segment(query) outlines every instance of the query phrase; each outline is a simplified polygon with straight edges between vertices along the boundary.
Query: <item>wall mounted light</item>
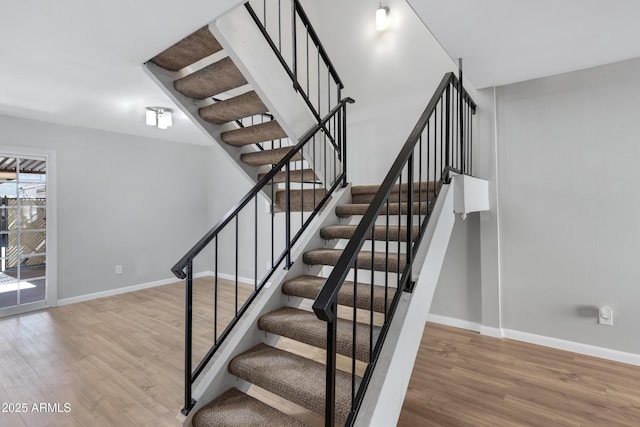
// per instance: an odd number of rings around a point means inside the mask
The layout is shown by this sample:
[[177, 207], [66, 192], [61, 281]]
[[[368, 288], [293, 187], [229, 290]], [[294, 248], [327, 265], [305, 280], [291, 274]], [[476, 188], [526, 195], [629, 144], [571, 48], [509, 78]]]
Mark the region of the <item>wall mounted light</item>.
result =
[[172, 125], [172, 110], [167, 108], [159, 107], [146, 107], [146, 124], [149, 126], [156, 126], [160, 129], [166, 129]]
[[389, 8], [384, 6], [380, 3], [379, 7], [376, 11], [376, 29], [379, 31], [385, 31], [388, 27], [388, 22]]

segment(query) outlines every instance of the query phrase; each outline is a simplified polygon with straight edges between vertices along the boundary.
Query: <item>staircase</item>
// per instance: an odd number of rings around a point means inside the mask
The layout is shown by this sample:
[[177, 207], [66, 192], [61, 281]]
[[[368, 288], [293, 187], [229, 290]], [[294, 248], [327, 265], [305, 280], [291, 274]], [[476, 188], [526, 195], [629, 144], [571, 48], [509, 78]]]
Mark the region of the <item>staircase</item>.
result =
[[[232, 358], [227, 371], [238, 378], [305, 408], [321, 416], [325, 414], [326, 365], [311, 358], [261, 343]], [[354, 361], [368, 362], [379, 335], [385, 312], [391, 303], [391, 292], [383, 286], [346, 281], [338, 294], [341, 316], [337, 323], [337, 353], [345, 357], [349, 365]], [[304, 423], [236, 389], [232, 388], [196, 412], [192, 421], [194, 426], [269, 425], [298, 426]], [[327, 345], [326, 324], [311, 311], [299, 308], [297, 300], [294, 306], [282, 306], [261, 316], [257, 327], [264, 332], [325, 350]], [[386, 243], [377, 245], [381, 250], [362, 252], [358, 258], [358, 265], [361, 273], [376, 271], [398, 272], [405, 268], [405, 257], [398, 248], [387, 257], [385, 246], [406, 241], [408, 234], [407, 226], [392, 225], [387, 228], [385, 222], [369, 238]], [[328, 244], [339, 246], [350, 239], [357, 227], [357, 223], [378, 190], [378, 186], [353, 186], [351, 191], [353, 203], [337, 205], [335, 214], [348, 224], [329, 225], [320, 229], [317, 234]], [[302, 275], [288, 280], [282, 285], [281, 292], [290, 297], [297, 297], [307, 301], [307, 306], [316, 299], [327, 279], [322, 276]], [[352, 380], [357, 390], [361, 379], [357, 374], [353, 379], [349, 372], [340, 371], [336, 379], [336, 425], [344, 425], [351, 409]], [[335, 266], [342, 253], [342, 249], [315, 248], [304, 253], [303, 260], [307, 266]], [[428, 205], [435, 203], [434, 183], [415, 183], [414, 199], [425, 201], [412, 203], [412, 211], [426, 215]], [[389, 212], [399, 212], [403, 206], [398, 201], [407, 198], [407, 186], [395, 186], [390, 199]], [[417, 236], [419, 227], [412, 227], [412, 236]], [[377, 315], [369, 317], [369, 308]], [[353, 322], [353, 313], [359, 321]]]
[[[290, 152], [294, 145], [282, 127], [230, 57], [207, 27], [203, 27], [157, 55], [147, 62], [146, 67], [160, 84], [165, 85], [168, 92], [187, 114], [197, 120], [206, 122], [209, 135], [218, 142], [254, 183], [260, 181], [269, 170]], [[299, 184], [300, 188], [292, 189], [290, 196], [291, 210], [296, 211], [312, 211], [326, 194], [326, 190], [307, 161], [303, 161], [301, 152], [290, 159], [291, 180]], [[265, 189], [264, 194], [273, 201], [275, 210], [284, 210], [286, 201], [283, 190], [278, 188], [278, 184], [284, 183], [286, 173], [282, 172], [274, 177], [270, 183], [275, 189]]]
[[[347, 186], [347, 105], [355, 101], [341, 96], [342, 83], [298, 0], [282, 6], [281, 2], [251, 0], [151, 58], [145, 65], [151, 76], [200, 128], [213, 138], [255, 186], [173, 266], [172, 272], [185, 281], [185, 390], [182, 425], [207, 426], [248, 425], [295, 426], [308, 424], [291, 406], [303, 408], [327, 426], [352, 425], [374, 413], [391, 425], [397, 417], [409, 379], [385, 380], [399, 366], [412, 366], [422, 329], [453, 223], [453, 192], [449, 192], [452, 173], [471, 174], [471, 118], [477, 108], [454, 73], [446, 73], [380, 186]], [[194, 275], [198, 269], [213, 272], [213, 301], [202, 302], [212, 311], [206, 331], [207, 338], [198, 342], [204, 354], [194, 355]], [[236, 289], [224, 288], [235, 300], [234, 315], [228, 323], [216, 318], [221, 304], [218, 294], [221, 272], [231, 277]], [[249, 394], [256, 388], [289, 402], [282, 406]], [[246, 300], [239, 300], [239, 282], [249, 277], [253, 288]], [[257, 207], [265, 200], [271, 205], [267, 215]], [[282, 347], [281, 342], [299, 344], [304, 350]], [[309, 69], [310, 57], [317, 61], [317, 71]], [[390, 395], [397, 403], [387, 410]], [[277, 81], [278, 72], [291, 80]]]

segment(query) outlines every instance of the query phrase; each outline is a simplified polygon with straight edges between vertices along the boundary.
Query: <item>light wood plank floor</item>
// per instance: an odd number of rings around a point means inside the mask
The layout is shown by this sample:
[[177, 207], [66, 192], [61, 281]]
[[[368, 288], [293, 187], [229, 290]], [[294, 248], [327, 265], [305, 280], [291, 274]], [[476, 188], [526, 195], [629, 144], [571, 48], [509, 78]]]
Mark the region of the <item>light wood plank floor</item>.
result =
[[[0, 404], [26, 403], [29, 411], [21, 414], [0, 412], [0, 426], [171, 426], [182, 403], [183, 389], [183, 284], [175, 284], [8, 318], [0, 319]], [[494, 339], [466, 331], [428, 324], [399, 424], [403, 426], [472, 426], [557, 425], [640, 426], [640, 368], [511, 341]], [[205, 351], [211, 338], [211, 306], [198, 303], [195, 308], [196, 353]], [[212, 300], [212, 282], [200, 278], [196, 289], [197, 301]], [[220, 293], [227, 319], [235, 303], [228, 291]], [[31, 412], [34, 404], [49, 403], [48, 413]], [[243, 286], [239, 305], [249, 292]], [[319, 420], [301, 414], [314, 425]], [[324, 353], [318, 350], [314, 356], [321, 360]], [[282, 347], [294, 349], [291, 343], [283, 342]], [[70, 403], [70, 412], [65, 413], [64, 403]]]
[[620, 426], [640, 426], [640, 367], [618, 363], [520, 342], [483, 336], [473, 332], [429, 323], [425, 330], [398, 426]]

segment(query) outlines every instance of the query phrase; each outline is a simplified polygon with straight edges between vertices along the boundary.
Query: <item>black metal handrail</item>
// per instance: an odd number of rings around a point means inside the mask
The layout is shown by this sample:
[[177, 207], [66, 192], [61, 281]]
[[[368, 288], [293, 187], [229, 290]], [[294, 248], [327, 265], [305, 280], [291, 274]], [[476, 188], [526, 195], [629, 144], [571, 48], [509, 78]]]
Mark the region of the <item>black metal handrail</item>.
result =
[[[335, 68], [302, 6], [298, 0], [289, 0], [289, 7], [282, 7], [282, 0], [250, 0], [245, 6], [292, 81], [295, 90], [299, 92], [315, 118], [319, 121], [323, 115], [323, 109], [328, 112], [336, 100], [341, 100], [341, 91], [344, 86]], [[270, 32], [267, 17], [271, 14], [276, 16], [277, 24]], [[298, 36], [299, 24], [304, 30], [305, 41], [301, 43]], [[326, 83], [322, 77], [321, 63], [326, 69]], [[290, 38], [283, 39], [283, 23], [285, 33], [290, 33]], [[310, 50], [310, 41], [316, 51], [314, 56]], [[290, 46], [283, 46], [283, 40], [287, 40], [285, 44], [290, 43]], [[328, 90], [325, 99], [324, 95], [324, 89]], [[309, 69], [312, 65], [316, 65], [314, 70]], [[273, 9], [272, 13], [268, 13], [269, 7]], [[331, 94], [335, 89], [335, 99]], [[257, 11], [261, 6], [262, 14]], [[290, 52], [286, 52], [285, 48], [290, 48]], [[305, 52], [300, 52], [302, 45]], [[299, 72], [304, 68], [304, 73]], [[326, 84], [326, 88], [321, 87]]]
[[[314, 303], [313, 309], [318, 318], [327, 322], [327, 360], [325, 424], [332, 427], [335, 423], [336, 409], [336, 346], [338, 293], [351, 271], [354, 277], [353, 320], [357, 317], [358, 274], [360, 269], [372, 270], [368, 283], [373, 295], [376, 279], [375, 270], [384, 271], [384, 319], [376, 339], [374, 333], [374, 317], [373, 296], [369, 308], [358, 307], [365, 311], [369, 319], [369, 357], [363, 377], [357, 381], [355, 358], [356, 338], [355, 320], [352, 334], [351, 409], [345, 425], [352, 425], [359, 409], [402, 291], [411, 291], [413, 286], [411, 275], [413, 260], [426, 227], [442, 184], [449, 182], [449, 172], [454, 169], [467, 174], [471, 173], [471, 116], [476, 112], [476, 105], [453, 73], [448, 73], [443, 78], [372, 201]], [[374, 264], [376, 232], [382, 226], [383, 246], [385, 257], [383, 270]], [[360, 257], [363, 248], [367, 240], [371, 240], [371, 264], [365, 264]], [[397, 203], [397, 225], [390, 225], [390, 217], [393, 204]], [[390, 238], [390, 232], [397, 226], [397, 242]], [[402, 227], [406, 227], [404, 241], [402, 241]], [[377, 221], [381, 218], [386, 218], [381, 225]], [[391, 282], [395, 276], [395, 289]], [[393, 244], [397, 244], [397, 249], [390, 248]]]
[[[319, 123], [312, 127], [288, 153], [262, 177], [254, 187], [208, 232], [170, 269], [176, 277], [185, 280], [186, 290], [185, 307], [185, 405], [182, 412], [187, 415], [195, 403], [192, 398], [192, 385], [263, 287], [285, 260], [288, 268], [291, 264], [291, 250], [304, 231], [337, 187], [346, 185], [346, 104], [355, 102], [350, 98], [344, 98]], [[214, 296], [213, 343], [193, 370], [192, 364], [193, 350], [193, 284], [194, 260], [213, 243], [214, 257]], [[218, 247], [222, 234], [234, 228], [235, 253], [235, 315], [218, 335]], [[239, 239], [241, 215], [253, 216], [253, 244], [246, 253], [251, 253], [253, 260], [253, 289], [243, 302], [239, 301]], [[258, 209], [258, 197], [266, 192], [271, 194], [271, 241], [270, 254], [259, 251], [258, 237], [266, 237], [259, 232]], [[300, 203], [300, 218], [295, 217], [297, 209], [292, 208], [291, 194], [293, 184], [303, 190], [304, 184], [311, 184], [313, 193], [312, 212], [305, 211], [304, 191]], [[291, 162], [307, 163], [311, 170], [324, 170], [323, 180], [317, 177], [310, 183], [301, 170], [299, 181], [291, 178]], [[284, 236], [277, 236], [275, 230], [275, 213], [278, 207], [284, 211]], [[284, 184], [285, 206], [277, 206], [275, 188], [279, 184]], [[269, 268], [259, 277], [258, 261], [260, 257], [270, 262]], [[284, 244], [280, 254], [276, 253], [275, 245], [276, 237], [281, 237]], [[284, 172], [284, 182], [276, 176]], [[304, 151], [307, 146], [312, 154], [306, 155]], [[299, 222], [296, 233], [293, 219]], [[337, 144], [330, 143], [329, 134]], [[228, 246], [225, 252], [230, 253]]]

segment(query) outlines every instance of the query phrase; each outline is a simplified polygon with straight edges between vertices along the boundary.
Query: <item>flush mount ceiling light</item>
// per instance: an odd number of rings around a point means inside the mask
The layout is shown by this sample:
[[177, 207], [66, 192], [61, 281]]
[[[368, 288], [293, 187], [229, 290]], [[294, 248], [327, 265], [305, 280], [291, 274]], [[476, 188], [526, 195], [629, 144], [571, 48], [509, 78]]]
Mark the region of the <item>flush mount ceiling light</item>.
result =
[[380, 3], [379, 7], [376, 11], [376, 29], [379, 31], [385, 31], [388, 27], [388, 22], [389, 8], [384, 6]]
[[167, 108], [159, 107], [146, 107], [146, 124], [149, 126], [156, 126], [160, 129], [166, 129], [172, 125], [172, 110]]

